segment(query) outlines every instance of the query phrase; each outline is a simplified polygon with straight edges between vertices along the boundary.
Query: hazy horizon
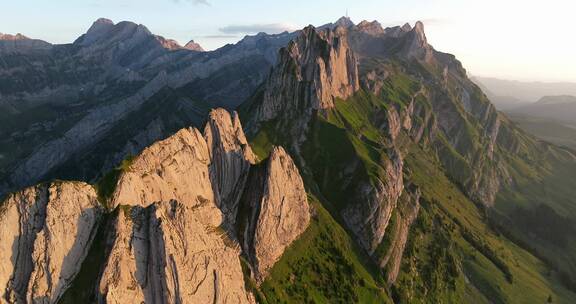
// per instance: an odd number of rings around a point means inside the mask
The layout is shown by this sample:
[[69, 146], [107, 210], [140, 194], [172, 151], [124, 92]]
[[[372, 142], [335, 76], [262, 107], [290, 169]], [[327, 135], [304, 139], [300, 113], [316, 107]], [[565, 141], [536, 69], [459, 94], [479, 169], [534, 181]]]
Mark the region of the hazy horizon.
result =
[[309, 24], [320, 25], [334, 21], [347, 14], [356, 23], [365, 20], [377, 20], [384, 26], [401, 25], [406, 22], [412, 24], [419, 19], [424, 22], [429, 42], [438, 50], [456, 55], [472, 76], [491, 77], [509, 80], [551, 82], [576, 82], [576, 60], [571, 59], [576, 50], [576, 42], [569, 38], [571, 34], [570, 14], [574, 5], [568, 1], [554, 0], [546, 2], [510, 0], [504, 3], [494, 0], [485, 1], [481, 3], [464, 3], [454, 0], [412, 0], [399, 3], [388, 1], [317, 1], [313, 3], [294, 1], [287, 5], [280, 5], [276, 2], [259, 0], [248, 3], [240, 3], [227, 0], [75, 0], [66, 0], [48, 3], [38, 0], [25, 0], [4, 4], [5, 11], [11, 12], [0, 20], [0, 32], [10, 34], [21, 33], [31, 38], [41, 39], [53, 43], [70, 43], [87, 30], [93, 21], [101, 17], [108, 18], [115, 22], [128, 21], [144, 24], [154, 33], [178, 41], [181, 45], [193, 39], [208, 50], [216, 49], [228, 43], [235, 43], [245, 36], [262, 31], [272, 33], [297, 30]]

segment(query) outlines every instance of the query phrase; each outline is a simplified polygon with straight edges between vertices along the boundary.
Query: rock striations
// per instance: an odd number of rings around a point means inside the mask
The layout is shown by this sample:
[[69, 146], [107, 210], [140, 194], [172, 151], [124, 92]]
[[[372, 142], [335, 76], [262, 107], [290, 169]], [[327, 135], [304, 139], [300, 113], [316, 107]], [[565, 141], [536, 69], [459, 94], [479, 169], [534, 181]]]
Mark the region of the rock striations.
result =
[[[247, 253], [253, 265], [257, 280], [261, 281], [275, 263], [282, 255], [285, 249], [304, 232], [310, 221], [310, 215], [308, 203], [303, 181], [295, 164], [283, 148], [275, 146], [272, 150], [266, 163], [252, 172], [247, 190], [243, 200], [244, 212], [247, 216], [243, 225], [244, 229], [242, 236], [244, 249]], [[284, 189], [293, 189], [288, 192]]]
[[0, 233], [0, 255], [1, 259], [0, 272], [0, 282], [3, 292], [1, 302], [18, 303], [56, 303], [80, 270], [80, 266], [87, 254], [104, 210], [97, 201], [95, 190], [89, 185], [78, 182], [56, 182], [28, 188], [13, 194], [3, 203], [0, 218], [3, 227]]
[[[245, 255], [258, 279], [262, 279], [291, 243], [307, 228], [310, 218], [307, 196], [298, 170], [287, 153], [279, 146], [267, 160], [258, 165], [244, 134], [237, 114], [218, 109], [211, 112], [204, 134], [193, 128], [182, 129], [172, 136], [147, 148], [125, 168], [107, 205], [116, 210], [112, 219], [105, 228], [106, 255], [102, 265], [95, 265], [100, 271], [99, 280], [92, 283], [96, 298], [105, 303], [255, 303], [254, 297], [246, 287], [239, 255]], [[72, 283], [88, 253], [105, 209], [98, 200], [96, 192], [90, 185], [77, 182], [56, 182], [26, 189], [9, 196], [2, 206], [0, 220], [5, 228], [0, 233], [0, 258], [0, 284], [5, 291], [2, 296], [5, 302], [56, 303]], [[253, 179], [248, 178], [257, 173], [261, 196], [251, 196], [250, 206], [258, 206], [250, 221], [251, 231], [237, 232], [238, 210], [246, 208], [241, 198], [246, 188], [255, 186]], [[251, 239], [250, 251], [243, 251], [238, 239]]]
[[[100, 287], [102, 294], [110, 301], [122, 301], [136, 296], [146, 301], [173, 302], [175, 298], [188, 303], [201, 302], [236, 303], [253, 302], [252, 296], [245, 291], [239, 257], [241, 252], [235, 227], [241, 197], [247, 184], [248, 176], [255, 159], [243, 132], [238, 116], [219, 109], [211, 112], [203, 135], [196, 129], [184, 129], [167, 139], [151, 146], [138, 156], [120, 178], [112, 200], [114, 206], [130, 206], [117, 223], [118, 235]], [[261, 276], [280, 258], [285, 248], [305, 230], [309, 222], [308, 204], [302, 180], [295, 166], [283, 149], [279, 148], [267, 161], [268, 168], [261, 178], [265, 182], [258, 203], [264, 210], [254, 222], [254, 230], [249, 237], [255, 241], [257, 249], [245, 253], [254, 264], [255, 273]], [[133, 282], [116, 280], [122, 273], [126, 273], [127, 278], [134, 278]], [[138, 286], [137, 290], [126, 293], [126, 286]], [[134, 240], [142, 243], [141, 247], [129, 246]], [[132, 264], [121, 262], [127, 255]], [[140, 256], [147, 257], [138, 262]]]
[[388, 283], [394, 283], [398, 276], [404, 252], [409, 234], [409, 230], [411, 226], [416, 219], [420, 208], [420, 190], [411, 185], [407, 191], [404, 191], [398, 202], [398, 205], [396, 211], [393, 215], [394, 218], [393, 225], [395, 225], [394, 229], [389, 229], [391, 235], [389, 237], [390, 241], [390, 245], [388, 249], [379, 259], [378, 263], [380, 267], [386, 270], [386, 278]]
[[253, 303], [254, 299], [250, 293], [245, 290], [244, 280], [239, 258], [240, 249], [219, 226], [222, 221], [222, 217], [211, 201], [206, 200], [198, 205], [173, 200], [154, 203], [145, 208], [140, 206], [124, 207], [116, 223], [116, 236], [110, 256], [105, 267], [99, 288], [103, 301], [109, 303]]
[[276, 118], [281, 112], [285, 116], [284, 112], [326, 109], [333, 107], [335, 98], [346, 99], [359, 89], [357, 60], [348, 45], [347, 30], [339, 26], [334, 30], [329, 29], [318, 31], [312, 26], [307, 26], [296, 39], [290, 42], [288, 46], [280, 50], [279, 62], [266, 82], [264, 94], [264, 101], [257, 110], [257, 120], [264, 121]]
[[211, 160], [209, 169], [216, 203], [225, 215], [226, 219], [227, 228], [232, 228], [235, 224], [237, 211], [239, 202], [246, 183], [251, 165], [256, 162], [256, 157], [253, 153], [244, 134], [238, 115], [234, 112], [231, 117], [226, 111], [219, 110], [211, 112], [204, 132]]

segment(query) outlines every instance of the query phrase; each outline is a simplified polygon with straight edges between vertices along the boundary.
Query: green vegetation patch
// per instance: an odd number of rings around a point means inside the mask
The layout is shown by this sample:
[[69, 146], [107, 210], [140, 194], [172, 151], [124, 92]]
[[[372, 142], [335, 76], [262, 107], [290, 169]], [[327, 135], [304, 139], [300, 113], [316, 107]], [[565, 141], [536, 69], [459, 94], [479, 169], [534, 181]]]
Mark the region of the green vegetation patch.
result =
[[[422, 207], [415, 226], [411, 231], [399, 279], [393, 288], [396, 299], [409, 300], [417, 303], [417, 299], [435, 299], [435, 302], [467, 302], [470, 298], [479, 302], [508, 303], [512, 302], [523, 303], [544, 303], [550, 295], [559, 303], [570, 303], [576, 300], [576, 295], [568, 290], [561, 284], [559, 275], [546, 266], [542, 261], [510, 241], [491, 227], [483, 209], [479, 208], [464, 195], [460, 189], [447, 178], [440, 164], [418, 146], [413, 146], [405, 161], [411, 172], [409, 177], [422, 191]], [[430, 278], [441, 278], [445, 277], [432, 284]], [[435, 246], [438, 242], [444, 246]], [[450, 248], [446, 253], [444, 248]]]
[[265, 296], [267, 303], [390, 303], [388, 294], [377, 284], [378, 276], [369, 272], [364, 264], [358, 247], [345, 231], [331, 216], [314, 197], [310, 196], [309, 201], [315, 213], [309, 227], [298, 240], [293, 243], [285, 252], [281, 259], [273, 268], [269, 276], [263, 283], [260, 289]]
[[98, 199], [101, 204], [107, 208], [109, 208], [109, 201], [113, 194], [116, 188], [119, 179], [122, 173], [128, 171], [135, 158], [134, 156], [129, 156], [122, 161], [120, 165], [109, 172], [102, 177], [94, 186], [97, 193]]

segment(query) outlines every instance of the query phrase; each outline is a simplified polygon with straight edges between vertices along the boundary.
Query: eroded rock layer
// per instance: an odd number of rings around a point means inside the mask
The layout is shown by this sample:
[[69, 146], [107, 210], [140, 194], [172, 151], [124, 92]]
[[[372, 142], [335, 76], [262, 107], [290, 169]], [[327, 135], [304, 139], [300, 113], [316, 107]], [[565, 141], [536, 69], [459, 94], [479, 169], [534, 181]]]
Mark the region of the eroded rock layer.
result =
[[238, 115], [234, 113], [231, 115], [223, 109], [219, 109], [211, 112], [204, 132], [211, 160], [210, 169], [210, 178], [216, 198], [215, 199], [217, 204], [226, 217], [226, 222], [231, 229], [234, 225], [238, 208], [238, 204], [245, 186], [251, 164], [255, 164], [256, 158], [251, 149], [244, 134]]
[[282, 255], [285, 249], [305, 231], [310, 221], [310, 212], [307, 197], [302, 179], [294, 162], [282, 147], [275, 147], [263, 167], [251, 176], [249, 190], [244, 200], [249, 213], [243, 236], [245, 249], [253, 265], [257, 279], [262, 280], [267, 274], [270, 269]]
[[338, 27], [334, 30], [316, 30], [312, 25], [305, 28], [297, 38], [290, 42], [288, 46], [280, 50], [279, 61], [266, 82], [263, 101], [258, 107], [255, 120], [264, 121], [276, 118], [280, 113], [284, 118], [287, 112], [333, 108], [335, 98], [346, 99], [359, 89], [357, 59], [348, 44], [346, 28]]
[[[246, 289], [240, 259], [242, 252], [236, 227], [240, 199], [245, 190], [250, 171], [258, 166], [236, 113], [230, 114], [221, 108], [211, 112], [204, 134], [194, 128], [182, 129], [172, 136], [156, 143], [131, 160], [123, 163], [123, 168], [108, 204], [117, 216], [104, 226], [104, 257], [100, 265], [90, 265], [101, 274], [94, 283], [95, 297], [107, 303], [254, 303], [254, 296]], [[8, 302], [56, 303], [73, 282], [87, 256], [105, 210], [92, 186], [78, 182], [57, 182], [28, 188], [9, 196], [2, 206], [0, 221], [6, 228], [0, 231], [0, 283], [4, 288], [3, 299]], [[261, 211], [255, 219], [252, 234], [254, 253], [247, 253], [262, 279], [289, 245], [307, 228], [310, 218], [306, 193], [299, 172], [288, 154], [281, 148], [276, 148], [266, 163], [267, 167], [261, 178], [261, 195], [254, 198]]]
[[107, 303], [254, 303], [253, 296], [244, 288], [244, 280], [239, 258], [240, 249], [219, 226], [221, 222], [221, 217], [211, 215], [214, 211], [207, 212], [204, 207], [192, 206], [174, 200], [152, 204], [145, 208], [139, 206], [133, 207], [123, 207], [116, 224], [116, 238], [99, 287], [102, 298]]
[[12, 195], [3, 203], [0, 221], [3, 227], [0, 233], [0, 284], [5, 292], [2, 299], [11, 303], [56, 303], [77, 274], [93, 240], [103, 209], [98, 202], [93, 188], [89, 185], [78, 182], [55, 182], [25, 189]]

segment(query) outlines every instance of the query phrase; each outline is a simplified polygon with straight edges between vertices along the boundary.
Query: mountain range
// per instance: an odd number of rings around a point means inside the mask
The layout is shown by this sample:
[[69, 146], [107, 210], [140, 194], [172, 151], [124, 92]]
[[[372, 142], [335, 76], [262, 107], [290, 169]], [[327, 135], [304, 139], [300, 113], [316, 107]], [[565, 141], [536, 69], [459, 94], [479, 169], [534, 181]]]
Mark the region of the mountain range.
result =
[[495, 78], [474, 76], [472, 79], [477, 85], [479, 85], [499, 110], [506, 111], [516, 107], [536, 102], [546, 96], [550, 96], [569, 95], [576, 96], [576, 83], [564, 82], [528, 82], [505, 80]]
[[561, 95], [559, 96], [545, 96], [536, 102], [512, 108], [506, 111], [507, 115], [516, 123], [525, 130], [533, 134], [539, 138], [555, 144], [572, 148], [576, 148], [576, 97], [568, 95]]
[[0, 192], [5, 198], [0, 207], [0, 280], [3, 301], [10, 303], [516, 303], [576, 302], [576, 194], [576, 152], [536, 139], [500, 113], [453, 55], [437, 51], [428, 43], [423, 23], [384, 28], [376, 21], [355, 23], [345, 17], [333, 23], [275, 35], [262, 33], [210, 52], [192, 42], [184, 46], [151, 33], [143, 25], [99, 19], [72, 44], [55, 45], [21, 36], [0, 39]]

